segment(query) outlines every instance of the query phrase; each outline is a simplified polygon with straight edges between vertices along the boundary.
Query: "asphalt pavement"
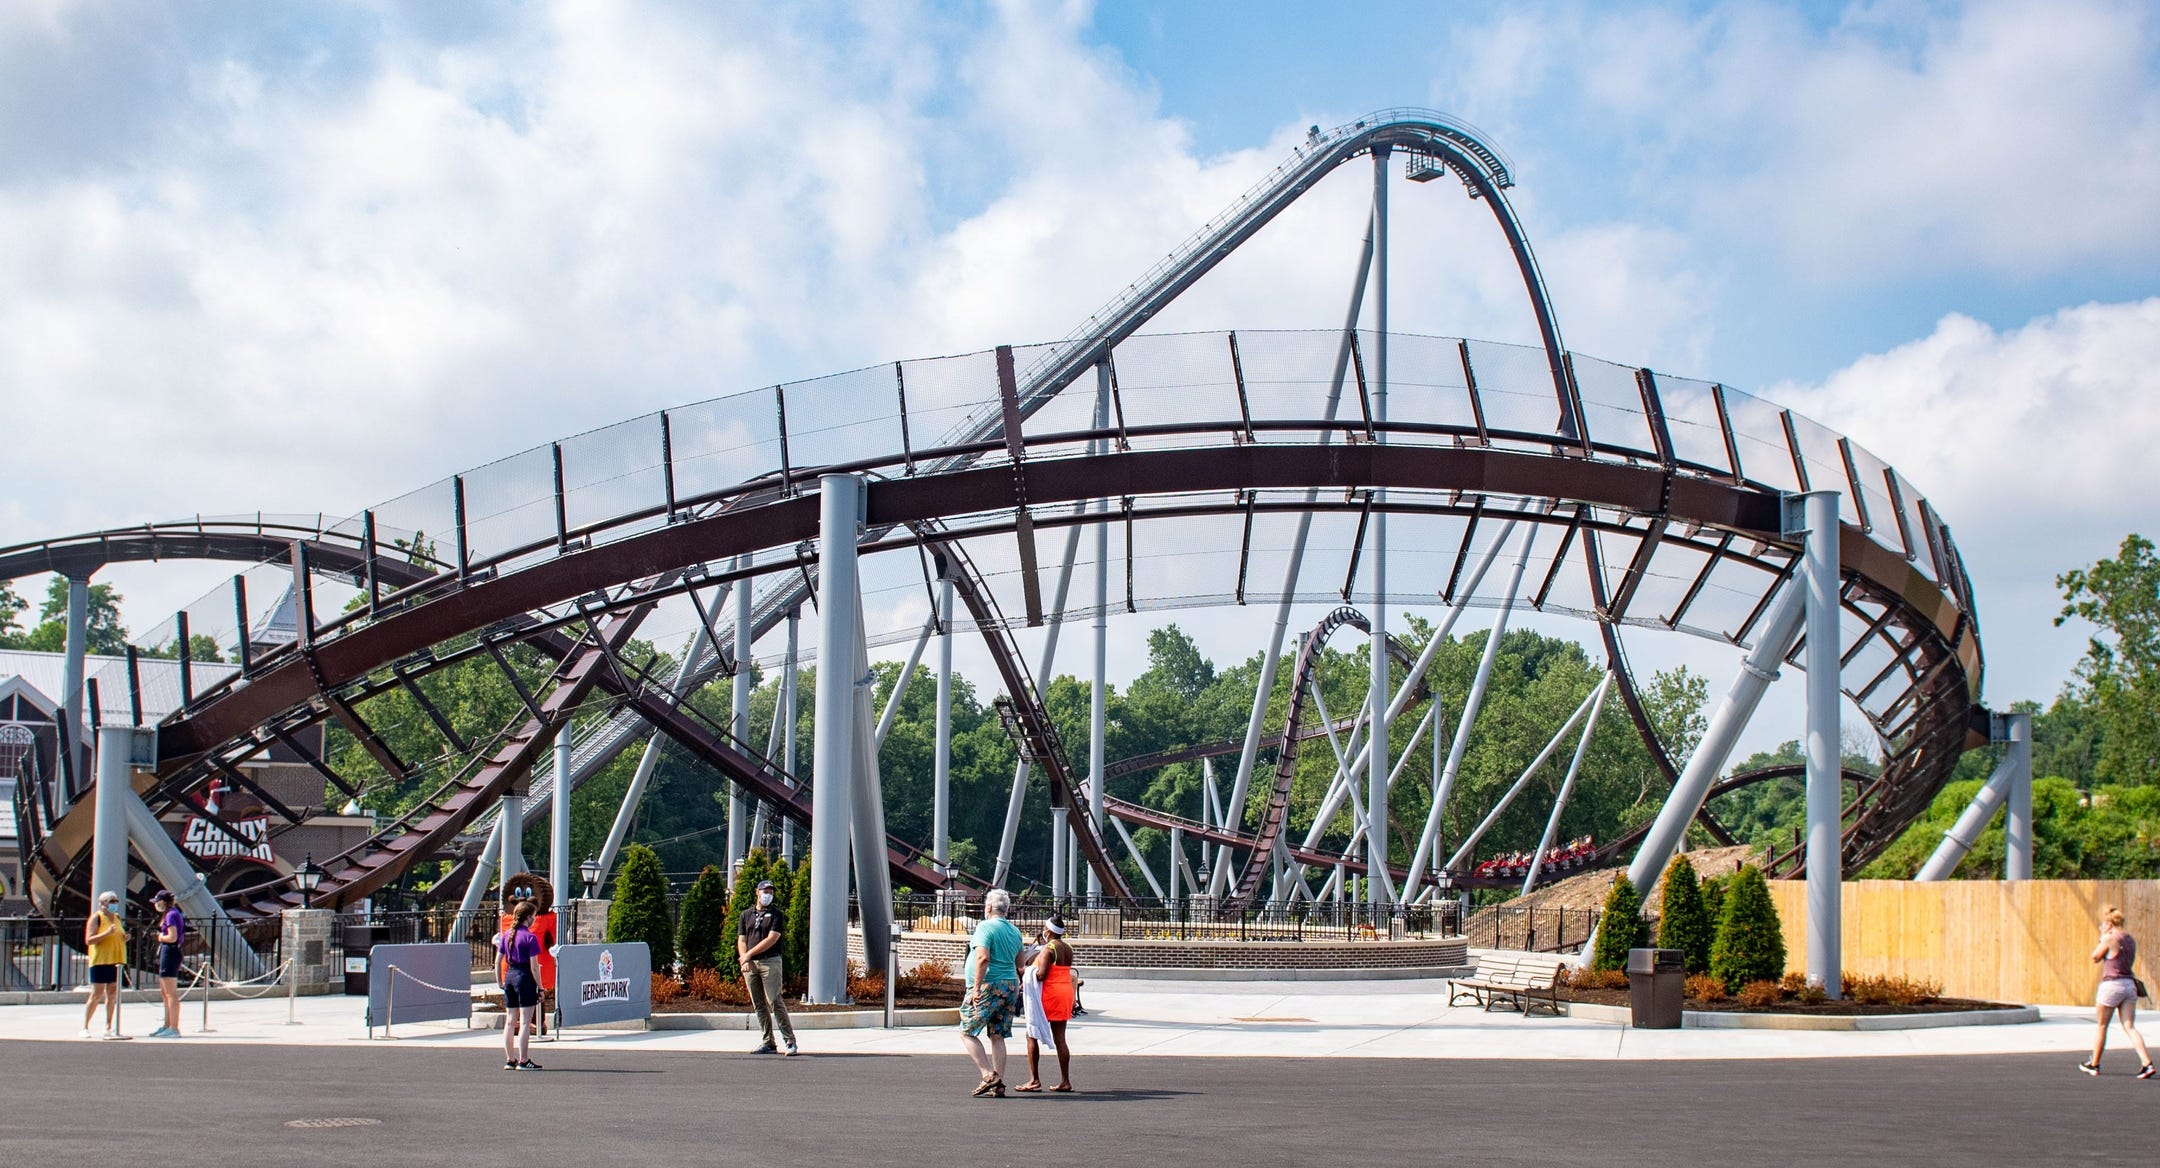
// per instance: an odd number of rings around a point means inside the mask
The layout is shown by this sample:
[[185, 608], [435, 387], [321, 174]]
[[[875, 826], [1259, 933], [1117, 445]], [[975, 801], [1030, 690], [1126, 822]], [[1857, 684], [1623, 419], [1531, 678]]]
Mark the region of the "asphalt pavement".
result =
[[2160, 1081], [2133, 1080], [2134, 1058], [2113, 1051], [2104, 1078], [2087, 1078], [2062, 1055], [1647, 1062], [1612, 1061], [1098, 1057], [1075, 1062], [1076, 1094], [970, 1099], [974, 1071], [960, 1056], [811, 1052], [799, 1058], [564, 1047], [534, 1050], [543, 1072], [509, 1072], [489, 1053], [385, 1044], [361, 1048], [135, 1042], [0, 1042], [0, 1145], [11, 1164], [154, 1163], [167, 1167], [273, 1163], [867, 1165], [1319, 1165], [1989, 1165], [2150, 1163], [2160, 1148]]

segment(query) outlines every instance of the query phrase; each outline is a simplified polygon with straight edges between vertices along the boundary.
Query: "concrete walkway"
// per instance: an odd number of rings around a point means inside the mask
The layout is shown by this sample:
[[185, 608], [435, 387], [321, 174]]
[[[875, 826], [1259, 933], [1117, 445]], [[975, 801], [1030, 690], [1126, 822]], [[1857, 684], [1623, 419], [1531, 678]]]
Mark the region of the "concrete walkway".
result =
[[[1862, 1056], [2081, 1053], [2092, 1038], [2090, 1012], [2071, 1008], [2043, 1010], [2043, 1021], [2028, 1024], [1864, 1033], [1700, 1030], [1640, 1031], [1605, 1022], [1450, 1008], [1442, 983], [1407, 981], [1202, 986], [1170, 982], [1121, 981], [1092, 984], [1083, 995], [1091, 1013], [1075, 1020], [1070, 1037], [1077, 1054], [1110, 1055], [1306, 1058], [1634, 1060], [1655, 1059], [1778, 1059]], [[296, 1026], [287, 1026], [284, 998], [209, 1004], [210, 1033], [202, 1033], [202, 1003], [187, 1002], [179, 1040], [134, 1040], [161, 1046], [218, 1043], [250, 1045], [365, 1046], [361, 999], [334, 996], [299, 999]], [[758, 1042], [755, 1030], [650, 1032], [574, 1031], [563, 1042], [590, 1051], [750, 1051]], [[960, 1044], [951, 1027], [916, 1030], [815, 1030], [800, 1035], [806, 1050], [868, 1054], [954, 1053]], [[0, 1039], [80, 1042], [81, 1006], [0, 1007]], [[394, 1045], [401, 1047], [500, 1048], [499, 1032], [442, 1023], [399, 1025]], [[160, 1024], [156, 1006], [128, 1005], [122, 1011], [124, 1031], [141, 1036]]]

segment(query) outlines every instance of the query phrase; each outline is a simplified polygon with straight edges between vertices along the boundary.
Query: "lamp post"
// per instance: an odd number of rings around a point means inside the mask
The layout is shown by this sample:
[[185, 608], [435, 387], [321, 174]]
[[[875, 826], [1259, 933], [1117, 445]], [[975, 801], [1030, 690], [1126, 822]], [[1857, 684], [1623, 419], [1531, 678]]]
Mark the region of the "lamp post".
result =
[[601, 876], [601, 867], [596, 857], [589, 856], [578, 868], [584, 887], [584, 895], [586, 899], [594, 899], [597, 889]]
[[312, 898], [326, 872], [314, 864], [310, 852], [304, 859], [302, 865], [292, 874], [296, 886], [303, 896], [303, 908], [312, 908]]
[[[1436, 872], [1434, 877], [1435, 901], [1444, 915], [1448, 898], [1448, 894], [1452, 888], [1453, 882], [1452, 870], [1442, 866]], [[1444, 927], [1444, 917], [1440, 923]], [[1457, 912], [1458, 920], [1461, 914]]]

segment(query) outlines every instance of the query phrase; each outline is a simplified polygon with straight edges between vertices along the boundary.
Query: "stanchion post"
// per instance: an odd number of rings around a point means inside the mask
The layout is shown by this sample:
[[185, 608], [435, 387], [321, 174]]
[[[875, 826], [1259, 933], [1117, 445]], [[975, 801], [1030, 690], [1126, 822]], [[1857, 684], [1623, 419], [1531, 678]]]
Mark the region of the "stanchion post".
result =
[[393, 964], [389, 966], [387, 970], [390, 979], [386, 989], [386, 1011], [384, 1031], [386, 1039], [393, 1037], [392, 1028], [394, 1021], [394, 1006], [396, 979], [399, 972], [399, 967]]
[[213, 966], [206, 961], [198, 975], [202, 987], [201, 1008], [202, 1019], [198, 1033], [214, 1033], [209, 1024], [209, 995], [213, 979], [209, 974]]
[[288, 1017], [286, 1026], [300, 1025], [296, 1018], [298, 970], [296, 959], [288, 957], [285, 963], [285, 973], [288, 986]]
[[903, 926], [897, 916], [892, 920], [889, 936], [888, 960], [885, 972], [884, 1028], [891, 1029], [895, 1027], [896, 985], [899, 973], [898, 952]]

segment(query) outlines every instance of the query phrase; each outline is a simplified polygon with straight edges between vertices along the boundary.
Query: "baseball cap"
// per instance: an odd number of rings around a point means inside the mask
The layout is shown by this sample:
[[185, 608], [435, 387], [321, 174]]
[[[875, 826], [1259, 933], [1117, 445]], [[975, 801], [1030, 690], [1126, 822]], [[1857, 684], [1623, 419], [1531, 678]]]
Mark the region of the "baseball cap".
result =
[[771, 880], [765, 880], [759, 882], [756, 886], [756, 890], [775, 889], [776, 885]]
[[164, 889], [160, 889], [152, 898], [153, 903], [173, 902], [175, 898], [171, 891]]

